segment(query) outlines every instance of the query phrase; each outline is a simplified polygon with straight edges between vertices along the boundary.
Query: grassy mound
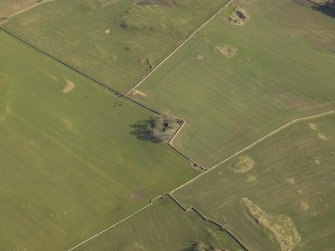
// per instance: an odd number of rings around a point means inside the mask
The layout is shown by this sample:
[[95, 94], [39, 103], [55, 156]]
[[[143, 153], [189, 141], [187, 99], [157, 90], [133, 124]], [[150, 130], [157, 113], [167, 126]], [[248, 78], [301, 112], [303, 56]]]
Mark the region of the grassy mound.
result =
[[[319, 250], [332, 250], [334, 243], [335, 200], [334, 185], [335, 174], [334, 169], [335, 157], [334, 153], [335, 137], [334, 127], [335, 115], [294, 125], [277, 134], [248, 150], [245, 154], [253, 159], [258, 166], [242, 175], [233, 171], [228, 167], [240, 161], [238, 156], [203, 176], [175, 193], [176, 198], [184, 205], [193, 205], [207, 216], [222, 224], [234, 234], [248, 249], [261, 251], [278, 250], [310, 251]], [[328, 137], [327, 141], [318, 139], [317, 135], [318, 131], [310, 129], [310, 123]]]
[[234, 57], [237, 51], [237, 49], [229, 45], [219, 45], [216, 47], [216, 51], [221, 54], [227, 58], [230, 58]]
[[232, 168], [234, 172], [239, 173], [244, 173], [249, 171], [254, 167], [254, 163], [253, 159], [248, 156], [240, 156], [239, 158], [238, 156], [237, 162], [232, 164], [231, 167]]
[[294, 225], [293, 221], [288, 217], [284, 215], [276, 216], [270, 216], [258, 206], [248, 198], [242, 198], [241, 203], [243, 207], [251, 218], [257, 224], [271, 235], [270, 238], [274, 238], [282, 251], [289, 251], [293, 249], [301, 240], [300, 236]]

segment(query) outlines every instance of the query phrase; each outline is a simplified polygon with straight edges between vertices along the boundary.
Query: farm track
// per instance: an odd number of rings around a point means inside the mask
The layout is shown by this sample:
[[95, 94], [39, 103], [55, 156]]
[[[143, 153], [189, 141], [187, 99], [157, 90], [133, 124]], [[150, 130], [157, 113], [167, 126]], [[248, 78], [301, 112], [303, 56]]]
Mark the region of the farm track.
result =
[[[249, 249], [244, 245], [242, 241], [238, 239], [226, 228], [220, 224], [212, 220], [205, 216], [197, 210], [194, 206], [190, 206], [186, 209], [173, 195], [173, 193], [181, 189], [191, 183], [192, 183], [208, 173], [214, 170], [219, 166], [229, 160], [235, 157], [239, 154], [251, 148], [272, 136], [278, 133], [291, 126], [300, 122], [307, 121], [330, 115], [335, 114], [335, 110], [325, 112], [296, 119], [295, 119], [280, 127], [257, 140], [253, 143], [211, 167], [207, 169], [192, 179], [186, 182], [180, 186], [174, 189], [169, 192], [163, 193], [163, 195], [167, 195], [180, 207], [185, 211], [187, 211], [191, 209], [195, 211], [201, 218], [218, 226], [225, 230], [228, 234], [242, 246], [247, 250]], [[159, 199], [161, 196], [161, 194], [150, 201], [149, 204], [141, 208], [135, 212], [126, 217], [122, 219], [118, 222], [110, 226], [98, 233], [79, 243], [75, 246], [66, 251], [71, 251], [85, 243], [95, 238], [118, 225], [123, 222], [134, 216], [153, 204], [154, 201]]]
[[9, 21], [11, 19], [18, 15], [22, 14], [30, 10], [40, 6], [44, 4], [49, 3], [54, 1], [56, 0], [44, 0], [40, 2], [38, 2], [27, 7], [12, 14], [8, 16], [4, 17], [0, 17], [0, 20], [3, 19], [5, 20], [1, 22], [0, 23], [0, 25], [2, 25]]

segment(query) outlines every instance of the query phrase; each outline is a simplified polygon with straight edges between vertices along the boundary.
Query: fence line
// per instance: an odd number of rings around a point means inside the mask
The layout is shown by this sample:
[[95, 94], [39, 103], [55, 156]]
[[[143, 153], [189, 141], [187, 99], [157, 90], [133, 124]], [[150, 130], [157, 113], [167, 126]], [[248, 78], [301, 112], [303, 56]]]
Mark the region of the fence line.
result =
[[191, 210], [197, 214], [203, 220], [215, 225], [220, 229], [223, 231], [227, 232], [228, 235], [232, 238], [241, 246], [246, 250], [248, 250], [248, 248], [236, 237], [225, 227], [219, 223], [215, 221], [210, 219], [202, 213], [196, 208], [192, 205], [186, 208], [171, 194], [170, 193], [166, 193], [174, 202], [186, 212], [190, 210]]
[[[209, 19], [199, 27], [191, 34], [173, 51], [143, 78], [124, 94], [113, 89], [102, 82], [91, 77], [70, 65], [45, 52], [10, 32], [1, 27], [0, 29], [11, 36], [30, 47], [45, 55], [76, 72], [86, 78], [91, 80], [100, 86], [107, 89], [120, 96], [156, 114], [160, 114], [162, 113], [127, 96], [130, 92], [136, 88], [141, 84], [149, 77], [184, 45], [200, 30], [216, 17], [217, 14], [234, 0], [231, 0], [222, 7]], [[215, 169], [222, 164], [254, 146], [286, 128], [294, 124], [304, 121], [326, 116], [334, 113], [335, 111], [331, 109], [331, 111], [295, 119], [280, 127], [252, 143], [246, 147], [207, 169], [202, 173], [166, 194], [185, 211], [192, 209], [195, 212], [203, 219], [216, 225], [222, 228], [244, 248], [247, 249], [239, 240], [224, 227], [220, 224], [214, 221], [210, 220], [201, 213], [193, 206], [186, 208], [185, 209], [178, 200], [174, 198], [172, 194], [176, 191], [195, 181], [202, 176]], [[112, 225], [106, 228], [98, 233], [79, 243], [75, 246], [67, 250], [71, 251], [79, 246], [93, 239], [125, 221], [152, 205], [154, 201], [161, 196], [157, 196], [149, 202], [149, 204], [143, 207]], [[174, 140], [186, 123], [185, 121], [168, 143], [170, 147], [171, 147], [180, 154], [198, 166], [202, 169], [204, 168], [185, 154], [176, 148], [173, 144]], [[0, 24], [5, 24], [9, 19], [45, 3], [52, 2], [56, 0], [45, 0], [45, 1], [32, 5], [7, 17], [5, 21]]]
[[[193, 210], [195, 212], [202, 218], [207, 221], [212, 223], [222, 228], [235, 240], [245, 249], [248, 250], [244, 244], [238, 239], [226, 228], [220, 224], [206, 217], [198, 210], [194, 206], [190, 206], [186, 209], [173, 195], [173, 193], [198, 179], [202, 176], [213, 170], [220, 165], [244, 151], [250, 148], [266, 139], [271, 136], [277, 133], [291, 125], [295, 124], [299, 122], [310, 120], [333, 114], [335, 113], [335, 109], [330, 111], [321, 113], [292, 120], [292, 121], [282, 126], [268, 134], [241, 150], [215, 165], [211, 168], [206, 170], [202, 173], [178, 187], [174, 189], [169, 192], [164, 194], [169, 196], [177, 205], [185, 211]], [[155, 200], [159, 199], [161, 196], [160, 194], [150, 201], [149, 204], [143, 207], [114, 224], [108, 227], [96, 234], [79, 243], [73, 247], [66, 251], [71, 251], [85, 243], [102, 234], [114, 227], [125, 221], [152, 205]]]
[[228, 6], [230, 3], [234, 1], [235, 0], [231, 0], [228, 2], [218, 10], [214, 13], [214, 15], [210, 17], [207, 21], [200, 26], [192, 33], [185, 38], [182, 43], [177, 46], [169, 55], [165, 58], [153, 69], [149, 72], [140, 80], [132, 87], [124, 94], [127, 95], [129, 94], [140, 85], [158, 69], [171, 57], [185, 45], [190, 39], [194, 37], [196, 33], [204, 27], [218, 15], [216, 14], [219, 14], [221, 10]]
[[230, 156], [214, 165], [211, 167], [206, 168], [205, 171], [200, 174], [187, 182], [183, 184], [171, 191], [172, 194], [176, 191], [182, 188], [198, 179], [209, 172], [213, 171], [214, 170], [219, 166], [224, 163], [240, 154], [245, 151], [248, 150], [257, 144], [261, 142], [279, 132], [288, 127], [292, 125], [300, 122], [318, 118], [321, 117], [330, 115], [335, 113], [335, 110], [325, 112], [321, 113], [300, 118], [296, 119], [293, 120], [280, 127], [264, 136], [246, 147]]
[[68, 68], [69, 68], [84, 77], [92, 81], [97, 84], [101, 87], [106, 89], [138, 105], [156, 114], [161, 114], [160, 112], [148, 106], [130, 98], [125, 96], [125, 95], [118, 91], [108, 86], [104, 83], [84, 73], [72, 66], [64, 62], [57, 58], [42, 50], [26, 41], [14, 34], [8, 31], [2, 27], [0, 27], [0, 29], [9, 35], [15, 38], [26, 45], [43, 54], [63, 65]]

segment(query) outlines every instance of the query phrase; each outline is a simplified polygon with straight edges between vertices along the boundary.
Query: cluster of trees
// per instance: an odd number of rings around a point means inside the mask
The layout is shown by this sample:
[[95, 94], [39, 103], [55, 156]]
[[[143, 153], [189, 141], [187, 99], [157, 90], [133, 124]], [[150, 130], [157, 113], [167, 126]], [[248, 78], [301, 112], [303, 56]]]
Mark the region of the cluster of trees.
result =
[[151, 139], [157, 142], [165, 142], [165, 143], [169, 142], [183, 122], [172, 115], [168, 113], [169, 114], [164, 114], [155, 116], [152, 123], [149, 128], [150, 134]]

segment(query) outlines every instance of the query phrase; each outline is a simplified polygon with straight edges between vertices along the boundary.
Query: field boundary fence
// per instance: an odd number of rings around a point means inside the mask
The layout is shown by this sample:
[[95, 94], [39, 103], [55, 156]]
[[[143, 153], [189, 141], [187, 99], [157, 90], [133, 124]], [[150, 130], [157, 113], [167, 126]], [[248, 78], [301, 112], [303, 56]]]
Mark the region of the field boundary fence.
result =
[[74, 71], [84, 77], [92, 81], [97, 84], [101, 87], [106, 89], [112, 92], [117, 95], [126, 99], [156, 114], [161, 114], [160, 112], [148, 106], [130, 98], [125, 96], [125, 95], [118, 91], [110, 87], [106, 84], [92, 77], [70, 65], [57, 58], [33, 45], [21, 38], [11, 32], [10, 32], [2, 27], [0, 27], [0, 30], [4, 31], [4, 32], [18, 40], [31, 48], [61, 64], [70, 69]]
[[335, 110], [331, 110], [326, 112], [303, 117], [302, 118], [294, 119], [280, 127], [276, 129], [259, 139], [255, 141], [246, 147], [228, 157], [214, 165], [205, 169], [204, 171], [197, 176], [178, 187], [171, 191], [172, 194], [176, 191], [181, 189], [191, 183], [192, 183], [204, 175], [214, 170], [221, 165], [226, 162], [240, 154], [248, 150], [272, 136], [276, 134], [290, 126], [296, 124], [300, 122], [307, 121], [326, 116], [330, 115], [335, 114]]
[[230, 232], [227, 228], [203, 215], [202, 213], [193, 206], [190, 206], [186, 208], [173, 196], [173, 193], [179, 190], [198, 179], [209, 172], [213, 170], [225, 162], [243, 152], [247, 150], [271, 136], [286, 128], [291, 125], [304, 121], [312, 120], [318, 118], [330, 115], [335, 114], [335, 110], [325, 112], [321, 113], [300, 118], [292, 120], [292, 121], [282, 126], [258, 140], [253, 143], [247, 147], [241, 150], [222, 161], [218, 164], [215, 165], [211, 168], [207, 169], [203, 172], [192, 179], [188, 181], [176, 188], [170, 191], [157, 196], [150, 200], [149, 204], [148, 204], [131, 214], [96, 234], [88, 238], [66, 251], [71, 251], [85, 243], [97, 237], [139, 213], [152, 205], [164, 195], [169, 196], [179, 207], [185, 211], [193, 210], [195, 212], [202, 218], [207, 221], [223, 229], [235, 240], [244, 248], [248, 250], [245, 245]]
[[132, 87], [127, 91], [126, 90], [125, 96], [126, 96], [139, 86], [149, 77], [157, 70], [171, 57], [180, 49], [192, 38], [204, 27], [209, 23], [225, 8], [235, 0], [230, 0], [226, 3], [220, 8], [205, 22], [190, 34], [177, 46], [174, 50], [157, 65]]
[[[157, 70], [204, 27], [218, 15], [220, 11], [233, 2], [235, 0], [231, 0], [222, 7], [210, 18], [193, 32], [189, 36], [151, 71], [147, 74], [124, 94], [110, 87], [106, 84], [86, 74], [46, 52], [33, 45], [21, 38], [5, 29], [1, 25], [3, 24], [13, 17], [23, 13], [43, 4], [55, 1], [56, 0], [45, 0], [41, 2], [22, 10], [7, 17], [2, 23], [0, 21], [0, 30], [15, 38], [31, 48], [65, 66], [97, 84], [101, 87], [106, 89], [117, 95], [126, 99], [156, 114], [162, 114], [162, 113], [146, 105], [127, 96], [130, 93], [140, 85]], [[185, 211], [192, 210], [205, 220], [222, 228], [243, 247], [247, 250], [240, 240], [239, 240], [228, 230], [220, 224], [207, 218], [193, 206], [186, 208], [173, 196], [173, 193], [192, 183], [204, 175], [220, 166], [231, 159], [253, 147], [290, 126], [301, 122], [311, 120], [325, 116], [327, 116], [335, 113], [335, 110], [331, 110], [326, 112], [294, 119], [269, 133], [237, 152], [208, 168], [202, 166], [174, 146], [173, 143], [175, 139], [183, 128], [186, 122], [184, 122], [167, 144], [184, 157], [205, 171], [203, 172], [176, 188], [165, 194], [166, 194], [180, 207]], [[160, 199], [162, 195], [160, 195], [152, 199], [147, 205], [146, 205], [124, 218], [94, 235], [81, 242], [66, 251], [71, 251], [85, 243], [97, 237], [120, 224], [144, 210], [152, 205], [155, 201]]]
[[166, 193], [167, 196], [172, 200], [181, 208], [186, 212], [190, 211], [191, 210], [198, 215], [201, 219], [214, 225], [218, 227], [220, 230], [225, 232], [232, 238], [242, 247], [246, 250], [248, 251], [249, 249], [245, 246], [247, 245], [243, 244], [241, 240], [240, 240], [232, 234], [230, 230], [229, 230], [225, 227], [219, 223], [213, 220], [206, 216], [195, 207], [192, 205], [191, 205], [186, 208], [171, 194], [170, 193]]

